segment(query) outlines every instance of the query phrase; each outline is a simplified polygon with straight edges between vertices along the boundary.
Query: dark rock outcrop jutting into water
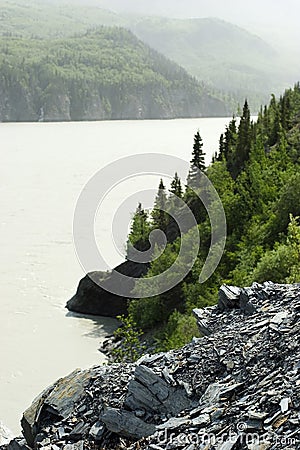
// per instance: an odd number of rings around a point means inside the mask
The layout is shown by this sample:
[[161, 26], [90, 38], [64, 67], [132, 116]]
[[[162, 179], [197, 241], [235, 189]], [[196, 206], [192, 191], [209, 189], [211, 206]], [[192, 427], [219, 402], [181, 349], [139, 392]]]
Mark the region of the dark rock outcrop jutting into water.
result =
[[[88, 274], [80, 280], [77, 290], [74, 296], [67, 302], [66, 306], [70, 311], [83, 314], [97, 315], [101, 316], [116, 317], [120, 315], [127, 314], [128, 300], [132, 291], [135, 286], [135, 280], [145, 276], [151, 264], [131, 261], [129, 254], [128, 259], [124, 262], [108, 272], [95, 271]], [[168, 225], [165, 231], [166, 238], [168, 243], [174, 242], [181, 233], [175, 221], [171, 221]], [[122, 292], [125, 294], [121, 297], [112, 293], [117, 288], [119, 283], [117, 273], [123, 274], [127, 277], [127, 281], [122, 280]], [[135, 248], [142, 252], [149, 250], [149, 242], [139, 242], [135, 244]], [[179, 210], [178, 216], [182, 218], [185, 213], [185, 209]]]
[[[71, 311], [80, 313], [113, 317], [127, 313], [127, 304], [130, 293], [134, 287], [134, 279], [139, 278], [146, 274], [149, 264], [136, 263], [131, 261], [126, 261], [116, 267], [113, 271], [108, 273], [104, 272], [92, 272], [85, 276], [80, 282], [76, 293], [67, 303], [66, 307]], [[116, 272], [126, 275], [128, 280], [127, 284], [123, 283], [122, 290], [126, 295], [121, 297], [110, 292], [110, 287], [116, 288]], [[100, 279], [103, 287], [99, 286], [98, 282]]]
[[300, 285], [280, 285], [269, 282], [262, 285], [255, 284], [244, 289], [227, 286], [221, 286], [218, 305], [194, 312], [203, 335], [181, 349], [142, 357], [136, 364], [97, 366], [87, 370], [76, 370], [44, 391], [24, 413], [22, 421], [24, 439], [15, 440], [2, 449], [80, 450], [85, 449], [147, 449], [158, 450], [177, 449], [194, 450], [198, 449], [225, 450], [235, 449], [250, 450], [300, 449], [299, 432], [300, 412]]

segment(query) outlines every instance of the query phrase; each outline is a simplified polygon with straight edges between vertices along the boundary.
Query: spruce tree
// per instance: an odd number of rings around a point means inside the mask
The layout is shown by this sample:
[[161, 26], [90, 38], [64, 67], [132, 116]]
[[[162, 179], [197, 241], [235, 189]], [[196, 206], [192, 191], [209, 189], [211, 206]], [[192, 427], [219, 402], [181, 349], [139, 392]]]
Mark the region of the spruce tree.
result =
[[148, 214], [143, 208], [141, 203], [139, 203], [136, 210], [132, 220], [130, 234], [129, 232], [127, 251], [127, 255], [130, 259], [129, 248], [130, 248], [129, 243], [133, 246], [139, 250], [144, 250], [148, 245], [149, 235], [150, 231], [150, 227]]
[[226, 128], [224, 138], [224, 151], [223, 149], [225, 159], [227, 163], [227, 168], [229, 171], [232, 176], [232, 171], [234, 163], [234, 157], [236, 149], [237, 141], [237, 131], [236, 120], [234, 116], [227, 127]]
[[161, 230], [165, 230], [168, 222], [168, 217], [166, 212], [165, 212], [167, 208], [167, 196], [165, 187], [162, 179], [161, 178], [159, 185], [158, 191], [155, 199], [154, 206], [152, 213], [152, 217], [154, 228], [157, 228]]
[[236, 178], [245, 167], [245, 163], [247, 162], [249, 158], [252, 140], [252, 130], [250, 110], [248, 104], [247, 100], [245, 100], [243, 111], [238, 129], [238, 135], [236, 149], [233, 155], [233, 159], [231, 169], [231, 171], [233, 178]]
[[170, 193], [167, 203], [168, 204], [169, 220], [172, 221], [172, 213], [177, 210], [177, 209], [180, 205], [180, 200], [183, 196], [183, 191], [181, 181], [179, 177], [177, 172], [176, 172], [172, 181], [170, 187], [169, 191]]
[[193, 188], [199, 188], [200, 176], [200, 172], [205, 172], [206, 168], [205, 163], [205, 154], [203, 150], [203, 144], [199, 129], [194, 136], [194, 141], [192, 155], [192, 159], [190, 163], [191, 165], [188, 176], [187, 181], [187, 186]]
[[204, 172], [206, 168], [205, 163], [205, 154], [203, 151], [203, 143], [202, 139], [200, 135], [200, 131], [198, 130], [196, 134], [194, 136], [194, 140], [192, 156], [191, 165], [197, 167], [200, 171]]
[[169, 192], [177, 197], [182, 198], [183, 192], [180, 178], [179, 177], [177, 171], [174, 176], [174, 179], [172, 180]]
[[215, 158], [215, 160], [220, 161], [222, 161], [223, 157], [224, 159], [225, 157], [226, 144], [225, 139], [223, 132], [220, 136], [219, 143], [219, 153]]

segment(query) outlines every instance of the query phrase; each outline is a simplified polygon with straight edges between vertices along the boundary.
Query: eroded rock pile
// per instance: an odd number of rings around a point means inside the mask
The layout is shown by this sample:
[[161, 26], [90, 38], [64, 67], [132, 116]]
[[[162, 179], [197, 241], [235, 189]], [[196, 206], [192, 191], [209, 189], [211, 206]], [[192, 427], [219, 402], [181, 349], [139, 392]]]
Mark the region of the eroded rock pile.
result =
[[24, 414], [22, 424], [25, 441], [15, 440], [6, 448], [11, 449], [75, 450], [88, 449], [177, 449], [193, 450], [197, 449], [216, 450], [245, 449], [254, 450], [299, 449], [300, 399], [300, 285], [280, 285], [267, 283], [243, 289], [226, 286], [221, 287], [217, 306], [194, 311], [200, 328], [204, 336], [179, 350], [142, 357], [136, 364], [97, 367], [84, 371], [76, 371], [44, 391]]

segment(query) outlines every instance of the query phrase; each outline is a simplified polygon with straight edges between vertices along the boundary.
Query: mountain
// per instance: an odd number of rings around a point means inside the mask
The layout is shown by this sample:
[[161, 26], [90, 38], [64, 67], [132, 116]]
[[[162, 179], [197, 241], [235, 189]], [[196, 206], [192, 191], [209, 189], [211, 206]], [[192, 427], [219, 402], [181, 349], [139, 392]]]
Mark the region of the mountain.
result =
[[268, 44], [258, 37], [235, 25], [215, 18], [195, 19], [171, 19], [155, 17], [133, 19], [130, 26], [137, 36], [152, 47], [157, 49], [168, 57], [184, 67], [197, 78], [222, 91], [232, 94], [241, 102], [246, 96], [256, 108], [261, 102], [266, 100], [266, 94], [275, 91], [276, 93], [296, 81], [293, 74], [289, 74], [292, 70], [289, 66], [282, 68], [282, 57]]
[[121, 26], [126, 24], [126, 20], [120, 16], [108, 10], [97, 7], [90, 6], [86, 7], [79, 4], [72, 4], [62, 1], [21, 0], [0, 0], [0, 25], [1, 23], [0, 35], [10, 36], [29, 37], [48, 38], [70, 36], [76, 33], [82, 33], [92, 28], [100, 25], [115, 26]]
[[203, 82], [220, 98], [220, 91], [224, 92], [224, 97], [233, 97], [235, 106], [243, 101], [247, 97], [253, 109], [257, 111], [261, 103], [266, 103], [270, 92], [277, 94], [298, 80], [298, 63], [294, 60], [290, 62], [283, 51], [277, 52], [268, 44], [258, 37], [233, 24], [212, 18], [200, 19], [170, 19], [159, 17], [142, 17], [115, 13], [97, 6], [106, 3], [95, 1], [81, 2], [73, 0], [69, 3], [65, 0], [60, 1], [54, 0], [0, 0], [0, 34], [27, 37], [52, 38], [71, 36], [77, 33], [84, 33], [88, 29], [94, 29], [102, 25], [126, 27], [132, 31], [144, 42], [185, 68], [189, 72]]
[[205, 87], [201, 85], [183, 69], [137, 39], [130, 31], [115, 27], [103, 27], [95, 31], [87, 32], [83, 35], [59, 39], [39, 39], [4, 37], [0, 40], [0, 121], [29, 121], [44, 120], [48, 121], [118, 119], [193, 117], [210, 116], [220, 116], [228, 114], [225, 104], [208, 93]]

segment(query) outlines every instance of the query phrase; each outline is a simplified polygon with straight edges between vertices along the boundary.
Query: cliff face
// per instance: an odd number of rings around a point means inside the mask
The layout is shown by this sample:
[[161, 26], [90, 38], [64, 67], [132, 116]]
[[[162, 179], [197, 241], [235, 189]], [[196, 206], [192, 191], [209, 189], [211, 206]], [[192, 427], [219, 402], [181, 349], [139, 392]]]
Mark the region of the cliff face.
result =
[[26, 119], [28, 121], [34, 121], [38, 120], [38, 115], [36, 111], [36, 107], [34, 99], [34, 95], [25, 87], [20, 85], [22, 84], [16, 83], [12, 86], [8, 86], [6, 82], [0, 79], [0, 122], [6, 122], [10, 121], [15, 122], [22, 121]]
[[52, 90], [51, 94], [41, 94], [39, 87], [34, 88], [24, 87], [16, 82], [10, 89], [0, 81], [0, 122], [37, 121], [57, 121], [112, 120], [125, 119], [129, 120], [142, 119], [164, 119], [198, 117], [226, 116], [228, 114], [225, 104], [219, 100], [207, 94], [201, 95], [194, 93], [194, 95], [183, 89], [179, 90], [169, 88], [149, 89], [144, 88], [141, 92], [128, 93], [123, 100], [115, 91], [110, 93], [104, 89], [92, 87], [78, 98], [66, 87], [62, 89]]
[[243, 289], [221, 286], [218, 306], [195, 311], [203, 337], [176, 351], [144, 356], [135, 364], [103, 366], [83, 371], [77, 370], [44, 391], [24, 413], [22, 421], [23, 432], [26, 440], [14, 440], [6, 449], [63, 449], [67, 450], [86, 449], [154, 449], [159, 450], [181, 448], [188, 450], [199, 448], [224, 450], [237, 449], [246, 450], [299, 449], [300, 394], [300, 285], [265, 284]]

